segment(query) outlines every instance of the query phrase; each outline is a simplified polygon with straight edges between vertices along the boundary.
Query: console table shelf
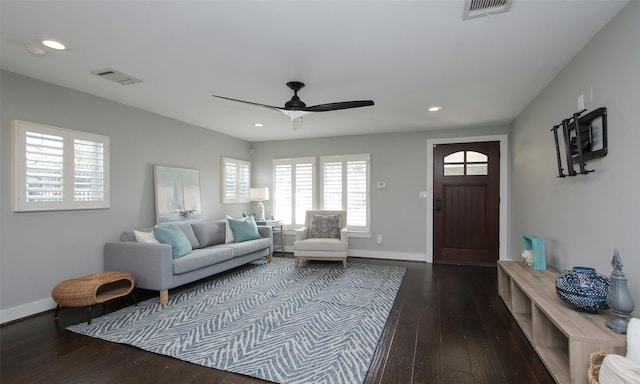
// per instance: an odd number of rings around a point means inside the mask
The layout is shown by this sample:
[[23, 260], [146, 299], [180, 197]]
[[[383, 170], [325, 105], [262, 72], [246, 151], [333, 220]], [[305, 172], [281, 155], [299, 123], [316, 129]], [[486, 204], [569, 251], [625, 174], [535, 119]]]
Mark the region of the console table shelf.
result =
[[610, 310], [597, 314], [589, 314], [576, 311], [558, 297], [555, 291], [555, 280], [558, 273], [550, 268], [546, 270], [535, 270], [520, 261], [498, 261], [498, 284], [499, 294], [520, 327], [557, 383], [586, 383], [589, 356], [592, 352], [603, 351], [622, 355], [626, 355], [626, 335], [616, 334], [605, 326], [605, 321], [614, 318]]

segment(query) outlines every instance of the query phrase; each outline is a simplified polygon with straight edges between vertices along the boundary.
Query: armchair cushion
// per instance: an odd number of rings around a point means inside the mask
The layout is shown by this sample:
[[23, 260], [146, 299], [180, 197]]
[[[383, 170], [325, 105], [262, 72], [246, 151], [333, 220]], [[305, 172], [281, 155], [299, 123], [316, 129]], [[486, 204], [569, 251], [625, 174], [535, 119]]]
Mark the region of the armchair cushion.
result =
[[340, 223], [340, 215], [312, 215], [311, 220], [309, 231], [309, 238], [325, 238], [340, 239], [340, 232], [341, 228]]

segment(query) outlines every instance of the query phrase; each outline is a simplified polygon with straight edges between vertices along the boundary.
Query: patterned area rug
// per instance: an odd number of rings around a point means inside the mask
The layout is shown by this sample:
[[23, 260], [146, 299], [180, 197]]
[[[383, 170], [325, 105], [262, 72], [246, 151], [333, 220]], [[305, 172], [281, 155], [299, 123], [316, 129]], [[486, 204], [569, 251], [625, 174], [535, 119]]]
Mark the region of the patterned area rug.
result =
[[209, 281], [197, 287], [172, 294], [166, 306], [160, 305], [157, 298], [93, 319], [91, 326], [84, 322], [67, 328], [72, 331], [114, 342], [132, 345], [151, 352], [170, 356], [200, 365], [280, 383], [362, 383], [367, 372], [405, 272], [405, 268], [370, 264], [349, 263], [347, 270], [338, 263], [304, 263], [295, 270], [292, 259], [274, 258], [274, 262], [252, 264]]

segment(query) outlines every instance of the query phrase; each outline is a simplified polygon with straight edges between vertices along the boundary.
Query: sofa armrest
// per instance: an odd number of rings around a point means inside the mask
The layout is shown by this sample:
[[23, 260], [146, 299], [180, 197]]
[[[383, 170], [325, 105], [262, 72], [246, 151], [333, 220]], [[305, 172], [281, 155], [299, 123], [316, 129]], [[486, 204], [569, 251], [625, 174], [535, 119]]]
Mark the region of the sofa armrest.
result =
[[105, 271], [123, 271], [132, 273], [136, 279], [136, 286], [140, 288], [160, 291], [172, 288], [173, 280], [173, 262], [171, 245], [167, 244], [159, 244], [132, 242], [107, 242], [104, 247], [104, 265]]
[[273, 228], [269, 226], [257, 226], [258, 230], [259, 233], [262, 238], [267, 238], [271, 240], [270, 246], [269, 249], [269, 255], [273, 255]]
[[308, 238], [309, 236], [309, 231], [308, 227], [303, 227], [301, 228], [296, 230], [296, 241], [304, 240]]

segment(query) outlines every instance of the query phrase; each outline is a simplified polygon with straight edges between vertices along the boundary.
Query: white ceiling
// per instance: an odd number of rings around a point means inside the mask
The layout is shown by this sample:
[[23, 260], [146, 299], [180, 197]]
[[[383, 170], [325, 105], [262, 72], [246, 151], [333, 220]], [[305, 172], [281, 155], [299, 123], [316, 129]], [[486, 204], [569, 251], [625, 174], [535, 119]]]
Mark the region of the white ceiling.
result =
[[[627, 1], [605, 0], [514, 0], [510, 12], [463, 21], [464, 0], [422, 1], [18, 1], [0, 1], [1, 68], [57, 84], [247, 140], [260, 141], [372, 133], [401, 132], [492, 125], [510, 123], [602, 27], [623, 8]], [[212, 98], [212, 94], [282, 107], [293, 95], [284, 83], [294, 80], [307, 83], [298, 96], [309, 105], [372, 98], [376, 106], [306, 115], [302, 129], [293, 132], [289, 118], [274, 110]], [[141, 79], [142, 83], [125, 86], [98, 77], [90, 72], [108, 67]], [[27, 44], [43, 47], [38, 40], [54, 38], [69, 46], [65, 53], [48, 49], [45, 56], [35, 56], [24, 49]], [[440, 113], [430, 113], [425, 110], [434, 103], [445, 107]], [[259, 121], [264, 127], [253, 127]]]

